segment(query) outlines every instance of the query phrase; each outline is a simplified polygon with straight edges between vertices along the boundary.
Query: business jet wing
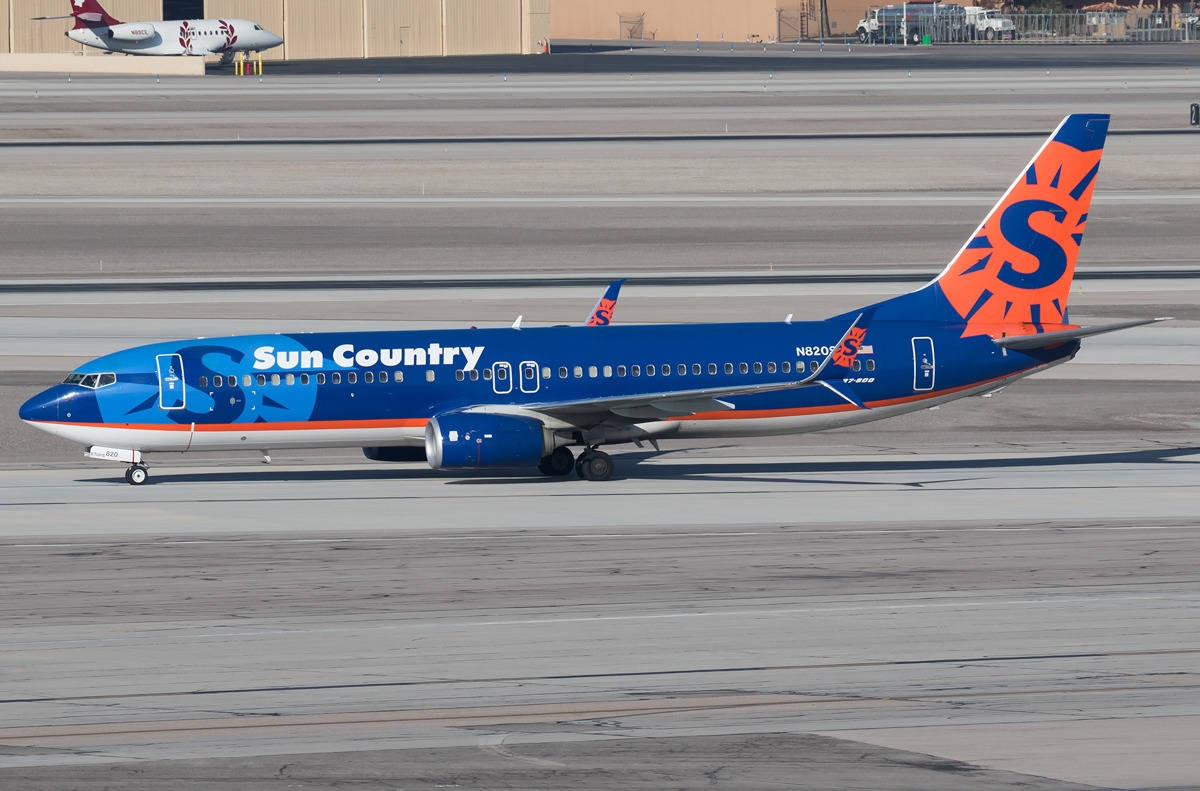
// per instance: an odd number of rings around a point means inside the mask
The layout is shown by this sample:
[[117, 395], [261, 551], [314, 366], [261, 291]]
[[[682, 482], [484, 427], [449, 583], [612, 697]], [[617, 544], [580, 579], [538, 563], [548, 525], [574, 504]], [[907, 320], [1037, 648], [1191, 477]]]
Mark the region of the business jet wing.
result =
[[604, 294], [593, 309], [585, 322], [586, 326], [606, 326], [610, 324], [614, 313], [619, 293], [625, 279], [619, 279], [610, 284]]
[[1170, 320], [1170, 316], [1153, 318], [1138, 319], [1088, 327], [1079, 327], [1030, 335], [1017, 335], [993, 338], [993, 343], [1004, 348], [1015, 349], [1031, 349], [1042, 348], [1105, 333]]

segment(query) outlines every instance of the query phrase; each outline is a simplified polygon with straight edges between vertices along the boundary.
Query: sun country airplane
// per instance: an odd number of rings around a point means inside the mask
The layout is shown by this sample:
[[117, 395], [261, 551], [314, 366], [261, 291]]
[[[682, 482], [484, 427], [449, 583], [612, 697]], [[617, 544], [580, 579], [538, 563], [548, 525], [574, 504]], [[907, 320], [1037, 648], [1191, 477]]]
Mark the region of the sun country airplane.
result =
[[265, 30], [261, 25], [246, 19], [203, 19], [164, 21], [121, 22], [110, 15], [97, 0], [70, 0], [71, 13], [67, 15], [34, 18], [38, 20], [59, 19], [74, 19], [74, 27], [66, 32], [66, 36], [75, 42], [107, 51], [138, 55], [222, 55], [221, 63], [230, 63], [237, 52], [259, 52], [283, 44], [282, 38]]
[[148, 478], [143, 453], [251, 449], [264, 453], [282, 448], [361, 447], [371, 459], [390, 461], [424, 457], [434, 469], [538, 468], [542, 473], [605, 480], [613, 474], [613, 461], [599, 446], [674, 437], [719, 437], [816, 431], [881, 419], [988, 392], [1075, 357], [1083, 337], [1162, 320], [1135, 320], [1084, 328], [1068, 322], [1068, 298], [1110, 117], [1079, 114], [1066, 117], [942, 272], [924, 288], [821, 321], [608, 326], [617, 293], [602, 299], [585, 326], [511, 328], [279, 334], [173, 341], [124, 350], [89, 362], [20, 407], [20, 418], [30, 425], [86, 447], [86, 456], [127, 464], [127, 482], [138, 485]]

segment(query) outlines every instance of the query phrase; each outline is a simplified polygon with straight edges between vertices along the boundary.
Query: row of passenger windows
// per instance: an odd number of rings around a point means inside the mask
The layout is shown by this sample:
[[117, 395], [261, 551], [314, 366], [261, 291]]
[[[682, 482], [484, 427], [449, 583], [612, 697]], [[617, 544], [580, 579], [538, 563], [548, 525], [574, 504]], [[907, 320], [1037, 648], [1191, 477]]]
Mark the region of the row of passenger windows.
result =
[[[245, 374], [241, 376], [241, 387], [265, 386], [269, 383], [275, 386], [285, 384], [289, 386], [297, 384], [306, 386], [314, 383], [319, 386], [327, 383], [337, 385], [343, 383], [343, 374], [339, 372], [324, 373], [319, 372], [314, 374]], [[386, 371], [375, 372], [366, 371], [361, 374], [362, 382], [370, 384], [376, 382], [386, 383], [392, 381], [399, 383], [404, 381], [403, 371], [397, 370], [390, 373]], [[237, 387], [239, 377], [235, 375], [218, 375], [211, 377], [212, 388]], [[344, 373], [344, 381], [349, 384], [356, 384], [359, 380], [359, 374], [354, 371]], [[208, 388], [210, 381], [208, 376], [199, 376], [198, 383], [199, 388]], [[426, 373], [426, 379], [431, 382], [435, 380], [435, 372], [430, 368]]]
[[[671, 376], [673, 371], [678, 376], [707, 374], [715, 377], [721, 370], [725, 375], [742, 374], [759, 374], [792, 373], [792, 363], [788, 361], [756, 362], [724, 363], [690, 364], [678, 363], [673, 367], [668, 364], [586, 366], [587, 378], [636, 377]], [[343, 372], [319, 372], [314, 374], [245, 374], [241, 376], [241, 387], [292, 385], [307, 385], [343, 384]], [[361, 374], [363, 383], [404, 382], [404, 374], [402, 370], [386, 371], [366, 371]], [[456, 370], [455, 375], [457, 381], [493, 380], [493, 371], [490, 367], [482, 370]], [[577, 365], [572, 367], [559, 366], [556, 373], [559, 379], [584, 378], [585, 366]], [[218, 375], [211, 377], [212, 388], [238, 387], [238, 375]], [[508, 380], [508, 368], [498, 366], [495, 370], [495, 378], [500, 381]], [[344, 374], [346, 384], [356, 384], [359, 380], [359, 372], [349, 371]], [[552, 367], [541, 367], [541, 379], [550, 379], [553, 375]], [[436, 377], [435, 369], [426, 369], [425, 376], [426, 382], [434, 382]], [[198, 381], [199, 388], [208, 388], [210, 381], [208, 376], [201, 376]], [[813, 360], [808, 363], [808, 370], [815, 373], [819, 367], [819, 361]], [[805, 372], [805, 362], [795, 363], [796, 374]], [[875, 371], [875, 360], [866, 360], [866, 371]], [[863, 361], [855, 360], [852, 367], [855, 372], [863, 369]], [[532, 380], [535, 369], [531, 368], [522, 376]]]

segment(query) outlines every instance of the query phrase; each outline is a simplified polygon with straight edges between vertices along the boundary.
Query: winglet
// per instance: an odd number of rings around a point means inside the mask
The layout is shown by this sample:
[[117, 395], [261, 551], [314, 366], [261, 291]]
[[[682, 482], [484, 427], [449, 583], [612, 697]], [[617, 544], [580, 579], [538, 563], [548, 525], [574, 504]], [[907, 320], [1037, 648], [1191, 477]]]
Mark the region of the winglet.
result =
[[850, 371], [867, 333], [869, 325], [874, 313], [873, 309], [858, 314], [854, 320], [815, 371], [798, 383], [802, 385], [829, 377], [821, 376], [829, 366], [838, 374]]
[[604, 294], [593, 309], [585, 323], [588, 326], [608, 326], [611, 322], [621, 287], [625, 280], [619, 279], [610, 284]]

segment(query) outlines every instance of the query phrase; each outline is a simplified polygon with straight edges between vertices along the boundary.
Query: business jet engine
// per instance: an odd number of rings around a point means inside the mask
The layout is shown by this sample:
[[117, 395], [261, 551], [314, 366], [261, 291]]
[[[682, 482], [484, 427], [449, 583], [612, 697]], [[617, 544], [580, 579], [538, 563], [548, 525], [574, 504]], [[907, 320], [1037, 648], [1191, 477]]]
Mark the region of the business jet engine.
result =
[[547, 429], [542, 422], [533, 418], [498, 414], [458, 412], [436, 416], [427, 423], [425, 435], [425, 451], [428, 462], [433, 469], [446, 469], [534, 467], [560, 444], [553, 432]]
[[147, 23], [124, 23], [110, 26], [104, 36], [109, 39], [114, 39], [122, 41], [135, 42], [145, 41], [153, 38], [156, 34], [155, 28]]

